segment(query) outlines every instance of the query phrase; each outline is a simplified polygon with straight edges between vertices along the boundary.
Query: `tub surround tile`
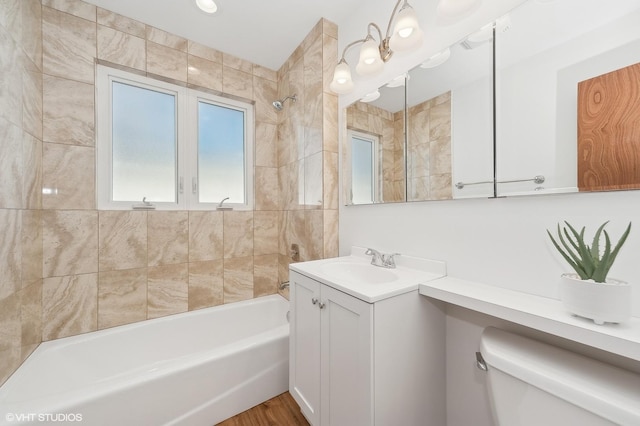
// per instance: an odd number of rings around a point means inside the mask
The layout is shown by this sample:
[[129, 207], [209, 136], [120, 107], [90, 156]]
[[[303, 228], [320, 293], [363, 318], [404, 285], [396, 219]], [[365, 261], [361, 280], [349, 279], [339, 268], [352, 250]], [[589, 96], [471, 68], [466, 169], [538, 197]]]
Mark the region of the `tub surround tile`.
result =
[[224, 212], [224, 255], [225, 259], [236, 258], [253, 255], [253, 231], [254, 227], [253, 220], [253, 212], [229, 211], [231, 212]]
[[22, 219], [21, 246], [21, 272], [22, 288], [30, 285], [34, 282], [40, 282], [43, 277], [43, 226], [42, 217], [43, 215], [41, 210], [21, 210]]
[[5, 208], [21, 208], [23, 204], [22, 186], [23, 176], [22, 151], [23, 141], [23, 136], [21, 128], [0, 117], [0, 139], [2, 142], [0, 145], [0, 170], [2, 170], [2, 176], [3, 184], [0, 188], [0, 207]]
[[323, 156], [321, 151], [304, 159], [304, 200], [305, 208], [310, 209], [315, 209], [322, 208], [323, 202], [323, 183], [322, 178], [323, 174]]
[[193, 41], [189, 40], [188, 43], [188, 53], [195, 56], [214, 62], [218, 64], [223, 64], [223, 53], [217, 50]]
[[97, 23], [104, 26], [144, 39], [146, 38], [146, 26], [145, 24], [135, 20], [99, 7], [97, 9]]
[[224, 303], [226, 304], [253, 298], [254, 276], [253, 256], [224, 259]]
[[43, 169], [42, 184], [44, 189], [42, 199], [43, 209], [95, 209], [95, 149], [91, 147], [86, 147], [49, 143], [45, 143], [43, 149]]
[[187, 56], [186, 52], [178, 50], [159, 44], [147, 40], [147, 65], [147, 72], [183, 82], [187, 82]]
[[279, 197], [278, 188], [278, 169], [273, 167], [255, 167], [255, 210], [277, 210], [278, 208]]
[[322, 258], [328, 258], [339, 256], [339, 211], [337, 210], [324, 210], [323, 225], [323, 251]]
[[279, 215], [277, 211], [256, 211], [254, 214], [254, 255], [257, 256], [278, 253]]
[[188, 311], [220, 305], [224, 303], [224, 260], [212, 260], [214, 261], [196, 262], [189, 263]]
[[148, 319], [156, 318], [182, 312], [188, 311], [188, 296], [189, 280], [188, 265], [186, 264], [150, 267], [148, 270], [148, 302], [147, 315]]
[[151, 266], [184, 263], [188, 262], [189, 237], [189, 219], [187, 211], [179, 211], [175, 212], [167, 211], [153, 211], [148, 213], [148, 265]]
[[99, 24], [97, 36], [97, 49], [98, 59], [107, 61], [128, 67], [144, 71], [146, 70], [146, 43], [144, 39]]
[[43, 288], [42, 279], [37, 281], [21, 290], [19, 294], [20, 300], [20, 313], [21, 335], [20, 345], [24, 348], [23, 351], [29, 353], [41, 342], [42, 332], [42, 294]]
[[19, 30], [22, 24], [21, 4], [23, 0], [4, 0], [2, 3], [2, 9], [0, 9], [0, 25], [8, 30], [11, 34], [15, 34], [16, 42], [20, 43], [21, 41], [19, 37], [22, 34]]
[[172, 34], [151, 26], [147, 25], [146, 30], [146, 39], [157, 44], [164, 46], [183, 52], [187, 52], [188, 44], [187, 40], [183, 38], [176, 35]]
[[98, 329], [106, 328], [141, 321], [147, 319], [147, 268], [127, 270], [100, 272], [98, 276]]
[[441, 200], [450, 199], [452, 198], [452, 179], [451, 174], [444, 174], [442, 175], [432, 175], [429, 182], [430, 186], [429, 190], [431, 199]]
[[223, 62], [224, 66], [247, 73], [252, 74], [253, 72], [253, 65], [252, 63], [242, 59], [226, 53], [223, 53]]
[[256, 122], [256, 139], [255, 144], [256, 148], [256, 167], [277, 167], [277, 125], [272, 123]]
[[147, 212], [125, 211], [99, 211], [99, 271], [120, 270], [147, 267]]
[[223, 224], [223, 211], [189, 211], [189, 262], [206, 261], [218, 259], [222, 259], [224, 255]]
[[44, 277], [50, 277], [94, 273], [98, 271], [98, 211], [90, 211], [44, 210], [42, 215], [43, 219], [43, 271]]
[[0, 353], [8, 351], [12, 349], [20, 347], [21, 343], [20, 307], [20, 298], [18, 292], [6, 298], [0, 300]]
[[278, 81], [277, 72], [268, 68], [264, 67], [260, 65], [254, 64], [253, 67], [253, 74], [254, 76], [263, 78], [277, 83]]
[[[46, 74], [67, 78], [82, 82], [94, 84], [94, 60], [96, 49], [95, 5], [93, 6], [93, 22], [47, 7], [43, 7], [43, 69]], [[76, 4], [86, 4], [80, 2]]]
[[222, 64], [207, 60], [190, 54], [188, 57], [188, 83], [218, 91], [222, 91]]
[[94, 85], [46, 75], [43, 78], [43, 138], [45, 142], [90, 146], [94, 146], [95, 134], [95, 106], [94, 102], [95, 92]]
[[4, 117], [10, 122], [18, 126], [22, 125], [22, 119], [21, 115], [22, 109], [22, 53], [11, 36], [4, 28], [0, 26], [0, 66], [0, 75], [2, 75], [2, 79], [0, 79], [0, 117]]
[[253, 99], [254, 95], [253, 84], [253, 75], [225, 65], [223, 67], [223, 78], [222, 80], [223, 84], [222, 89], [224, 93], [241, 97], [247, 99]]
[[85, 274], [60, 277], [44, 278], [43, 283], [43, 313], [42, 317], [43, 325], [43, 341], [51, 340], [97, 330], [97, 298], [98, 274]]
[[331, 94], [323, 93], [323, 125], [322, 129], [323, 145], [323, 150], [326, 151], [338, 153], [339, 149], [338, 114], [338, 97]]
[[40, 72], [42, 69], [42, 56], [43, 50], [42, 27], [42, 8], [40, 0], [19, 0], [22, 7], [21, 20], [21, 40], [22, 48], [29, 59], [37, 68]]
[[305, 212], [305, 236], [304, 241], [301, 247], [301, 260], [307, 261], [320, 259], [323, 257], [324, 247], [324, 227], [323, 223], [324, 217], [324, 211], [320, 210], [310, 210]]
[[83, 1], [75, 0], [42, 0], [42, 5], [91, 21], [96, 22], [96, 6]]
[[22, 277], [21, 273], [22, 255], [22, 218], [19, 210], [9, 209], [0, 209], [0, 227], [3, 231], [2, 239], [0, 239], [0, 300], [14, 294], [20, 289]]
[[[253, 82], [256, 117], [256, 121], [276, 124], [278, 119], [279, 112], [274, 108], [272, 104], [278, 97], [277, 83], [273, 81], [255, 76], [253, 78]], [[290, 99], [286, 101], [285, 107], [295, 107], [295, 104]]]
[[338, 157], [338, 153], [330, 152], [323, 152], [323, 170], [322, 174], [323, 180], [323, 204], [325, 209], [338, 209], [339, 200], [339, 176], [338, 172], [339, 166]]
[[277, 293], [278, 289], [278, 254], [269, 254], [271, 255], [258, 256], [254, 256], [254, 270], [253, 275], [254, 279], [253, 292], [253, 297], [258, 297]]
[[41, 72], [30, 68], [36, 66], [29, 62], [30, 66], [24, 70], [22, 82], [22, 124], [23, 130], [41, 141], [43, 134], [42, 123], [43, 115], [43, 77]]

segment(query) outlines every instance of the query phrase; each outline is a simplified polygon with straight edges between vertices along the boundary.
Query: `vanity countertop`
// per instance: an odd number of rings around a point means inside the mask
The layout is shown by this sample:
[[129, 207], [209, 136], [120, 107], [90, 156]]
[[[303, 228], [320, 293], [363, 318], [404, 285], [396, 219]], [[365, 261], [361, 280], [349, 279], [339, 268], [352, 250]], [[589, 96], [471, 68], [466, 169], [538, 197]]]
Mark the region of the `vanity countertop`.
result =
[[420, 294], [522, 325], [577, 342], [640, 361], [640, 318], [634, 316], [626, 323], [597, 325], [590, 320], [573, 316], [565, 311], [561, 301], [480, 283], [448, 277], [422, 283], [419, 287]]
[[[364, 254], [367, 249], [359, 247], [352, 247], [350, 255], [332, 258], [290, 264], [290, 269], [366, 302], [373, 303], [394, 296], [412, 291], [417, 291], [421, 283], [440, 278], [446, 275], [446, 266], [444, 262], [400, 255], [395, 258], [397, 268], [389, 269], [371, 265], [371, 257]], [[361, 273], [366, 274], [371, 280], [361, 277]]]

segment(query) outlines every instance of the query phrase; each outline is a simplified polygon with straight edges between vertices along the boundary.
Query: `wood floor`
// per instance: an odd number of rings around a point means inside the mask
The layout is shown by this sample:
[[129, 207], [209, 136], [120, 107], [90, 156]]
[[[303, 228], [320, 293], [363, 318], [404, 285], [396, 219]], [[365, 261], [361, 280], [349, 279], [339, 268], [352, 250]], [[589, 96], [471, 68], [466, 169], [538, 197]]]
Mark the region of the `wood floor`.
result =
[[261, 404], [220, 423], [216, 426], [308, 426], [309, 424], [300, 411], [299, 407], [293, 399], [288, 391]]

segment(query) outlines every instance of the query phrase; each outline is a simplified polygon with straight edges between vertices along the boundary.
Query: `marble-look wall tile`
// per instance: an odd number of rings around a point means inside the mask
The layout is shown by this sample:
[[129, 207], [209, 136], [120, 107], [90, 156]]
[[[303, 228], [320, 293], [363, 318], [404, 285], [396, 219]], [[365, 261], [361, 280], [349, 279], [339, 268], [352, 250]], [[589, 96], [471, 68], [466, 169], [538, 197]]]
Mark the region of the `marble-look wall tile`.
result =
[[224, 66], [247, 73], [252, 74], [253, 72], [253, 64], [250, 62], [234, 56], [223, 52], [223, 62]]
[[277, 72], [268, 68], [255, 64], [253, 66], [253, 74], [254, 76], [263, 78], [277, 83], [278, 79], [277, 74]]
[[225, 259], [237, 257], [253, 256], [253, 211], [229, 211], [224, 213], [224, 255]]
[[42, 184], [45, 189], [42, 202], [45, 209], [95, 209], [95, 149], [91, 147], [86, 147], [49, 143], [45, 143], [43, 151], [43, 169]]
[[223, 84], [222, 89], [224, 93], [241, 97], [248, 99], [253, 99], [254, 95], [253, 86], [253, 75], [228, 66], [223, 66]]
[[99, 211], [99, 271], [120, 270], [147, 267], [147, 212], [133, 211]]
[[224, 260], [224, 303], [230, 303], [249, 299], [253, 298], [254, 277], [253, 256], [237, 257]]
[[324, 250], [324, 227], [323, 223], [324, 215], [324, 210], [311, 210], [305, 212], [305, 222], [304, 253], [301, 253], [302, 260], [306, 261], [315, 260], [323, 258]]
[[22, 154], [23, 136], [21, 128], [0, 117], [0, 139], [2, 142], [0, 145], [0, 170], [2, 170], [2, 180], [3, 184], [0, 187], [0, 208], [21, 208], [23, 204], [22, 188], [23, 176]]
[[452, 179], [451, 174], [444, 174], [442, 175], [434, 175], [430, 176], [430, 199], [439, 200], [452, 199]]
[[189, 281], [188, 264], [184, 264], [150, 267], [148, 270], [148, 318], [150, 319], [188, 311], [188, 293]]
[[6, 298], [0, 300], [0, 353], [5, 352], [13, 348], [19, 347], [21, 342], [21, 335], [20, 314], [19, 310], [20, 306], [19, 294], [14, 294]]
[[0, 229], [2, 229], [2, 237], [0, 240], [0, 300], [9, 296], [17, 292], [21, 286], [22, 242], [22, 218], [19, 210], [11, 209], [0, 209]]
[[336, 154], [339, 150], [338, 113], [338, 97], [332, 94], [323, 93], [323, 125], [322, 129], [323, 147], [323, 151], [336, 152]]
[[43, 223], [43, 277], [74, 275], [98, 272], [98, 211], [45, 210], [42, 215]]
[[429, 116], [429, 135], [431, 140], [446, 136], [450, 136], [451, 132], [451, 106], [450, 102], [445, 102], [440, 104], [439, 104], [430, 109]]
[[147, 44], [147, 72], [183, 82], [187, 82], [187, 56], [186, 52], [178, 50], [148, 41]]
[[323, 33], [324, 34], [328, 35], [334, 38], [338, 38], [338, 26], [334, 23], [324, 18], [322, 19]]
[[223, 212], [213, 211], [189, 211], [189, 262], [206, 261], [218, 259], [222, 259], [224, 255], [223, 224]]
[[102, 8], [97, 8], [97, 23], [104, 26], [144, 39], [146, 38], [146, 25], [143, 23], [138, 21]]
[[89, 146], [95, 146], [95, 105], [94, 100], [95, 94], [94, 85], [46, 75], [43, 79], [43, 141], [48, 142]]
[[4, 27], [11, 35], [12, 33], [16, 43], [21, 44], [21, 32], [19, 31], [22, 25], [22, 15], [21, 10], [22, 0], [2, 0], [2, 8], [0, 8], [0, 26]]
[[253, 297], [258, 297], [277, 293], [278, 289], [278, 254], [269, 254], [271, 255], [255, 256], [254, 259], [254, 270], [253, 274], [254, 278]]
[[146, 71], [146, 43], [144, 39], [105, 26], [99, 25], [97, 35], [97, 54], [99, 59], [136, 69]]
[[196, 262], [189, 263], [189, 279], [188, 302], [188, 310], [193, 310], [220, 305], [224, 303], [224, 260], [212, 260], [214, 261]]
[[187, 40], [183, 38], [176, 35], [172, 34], [151, 26], [147, 26], [146, 31], [146, 39], [154, 43], [158, 44], [177, 50], [184, 52], [187, 52], [188, 44]]
[[41, 140], [43, 136], [42, 122], [43, 118], [43, 77], [41, 71], [32, 69], [33, 65], [29, 62], [30, 66], [25, 68], [22, 81], [22, 126], [24, 131], [36, 138]]
[[4, 117], [10, 122], [18, 126], [22, 126], [22, 93], [23, 55], [20, 49], [9, 33], [4, 27], [0, 26], [0, 74], [2, 77], [0, 80], [0, 117]]
[[277, 125], [270, 123], [256, 122], [256, 139], [255, 144], [256, 153], [255, 166], [260, 167], [278, 167], [277, 156]]
[[148, 265], [152, 266], [182, 263], [188, 262], [189, 237], [189, 219], [187, 211], [153, 211], [148, 213]]
[[307, 209], [322, 208], [323, 202], [323, 156], [321, 151], [304, 159], [304, 204]]
[[338, 44], [337, 37], [325, 34], [323, 36], [323, 49], [322, 53], [323, 57], [322, 68], [323, 92], [329, 94], [333, 94], [330, 88], [330, 84], [333, 79], [333, 73], [338, 61]]
[[46, 74], [74, 80], [94, 84], [94, 60], [96, 49], [95, 5], [94, 7], [94, 22], [46, 7], [43, 8], [43, 69]]
[[257, 256], [278, 253], [279, 218], [279, 213], [276, 211], [256, 211], [254, 214], [254, 255]]
[[147, 319], [147, 268], [100, 272], [98, 276], [98, 329], [106, 328], [141, 321]]
[[91, 21], [96, 22], [96, 6], [80, 0], [42, 0], [42, 5]]
[[[256, 122], [272, 123], [276, 124], [278, 120], [278, 116], [279, 112], [274, 108], [272, 104], [278, 97], [277, 82], [254, 76], [253, 78], [254, 98], [256, 102], [255, 109]], [[290, 107], [294, 104], [290, 98], [285, 105], [286, 107]], [[293, 96], [292, 92], [289, 96]]]
[[188, 54], [196, 56], [214, 62], [218, 64], [223, 64], [223, 53], [217, 50], [193, 41], [189, 40], [188, 43]]
[[436, 175], [445, 174], [451, 174], [452, 167], [451, 156], [451, 140], [449, 136], [445, 136], [431, 141], [429, 145], [429, 164], [430, 174]]
[[332, 152], [323, 152], [323, 205], [325, 209], [338, 209], [339, 199], [339, 175], [338, 171], [339, 167], [338, 158], [338, 153]]
[[278, 169], [270, 167], [255, 167], [255, 210], [277, 210], [279, 198], [278, 189]]
[[42, 67], [43, 40], [42, 37], [42, 5], [40, 0], [21, 0], [20, 2], [22, 7], [21, 40], [22, 47], [25, 53], [32, 63], [41, 71]]
[[20, 342], [22, 347], [26, 347], [29, 354], [29, 349], [33, 350], [41, 342], [42, 334], [42, 291], [43, 289], [42, 280], [38, 280], [30, 285], [22, 289], [19, 294], [20, 300], [20, 312], [21, 334]]
[[21, 221], [22, 225], [21, 234], [21, 270], [22, 288], [35, 282], [39, 282], [43, 276], [43, 233], [42, 210], [21, 210]]
[[222, 92], [222, 64], [207, 60], [190, 54], [188, 57], [188, 83]]
[[324, 210], [323, 225], [323, 242], [324, 246], [323, 251], [323, 258], [339, 257], [339, 210]]
[[89, 274], [47, 278], [43, 279], [43, 294], [42, 299], [43, 309], [42, 318], [43, 324], [42, 337], [43, 341], [51, 340], [97, 330], [97, 300], [98, 274]]

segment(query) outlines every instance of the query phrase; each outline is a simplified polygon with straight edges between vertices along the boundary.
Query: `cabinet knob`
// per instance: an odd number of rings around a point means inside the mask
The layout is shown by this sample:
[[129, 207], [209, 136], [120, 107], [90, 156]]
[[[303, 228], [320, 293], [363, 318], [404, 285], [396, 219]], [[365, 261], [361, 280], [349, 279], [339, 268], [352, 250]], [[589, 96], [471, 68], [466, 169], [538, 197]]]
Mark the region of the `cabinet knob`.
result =
[[319, 308], [322, 309], [326, 306], [326, 304], [321, 302], [319, 305]]
[[313, 305], [316, 305], [318, 303], [318, 299], [316, 298], [312, 298], [311, 301]]

